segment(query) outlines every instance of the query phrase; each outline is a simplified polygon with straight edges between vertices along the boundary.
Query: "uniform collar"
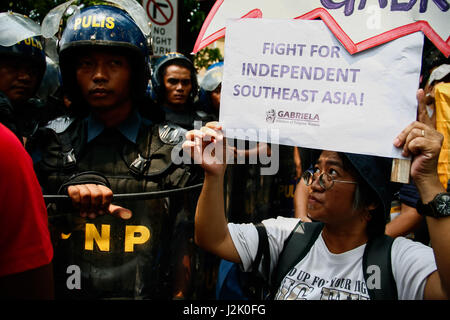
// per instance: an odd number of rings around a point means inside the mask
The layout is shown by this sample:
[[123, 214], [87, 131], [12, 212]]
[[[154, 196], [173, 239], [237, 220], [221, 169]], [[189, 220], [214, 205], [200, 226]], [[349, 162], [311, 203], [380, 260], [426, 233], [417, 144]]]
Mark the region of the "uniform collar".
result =
[[[142, 124], [146, 125], [146, 126], [150, 125], [150, 121], [141, 117], [141, 115], [134, 109], [130, 114], [128, 118], [117, 127], [118, 131], [131, 142], [136, 143], [139, 130]], [[95, 138], [102, 133], [105, 128], [106, 127], [91, 114], [86, 118], [87, 124], [87, 128], [88, 132], [87, 141], [89, 143]]]

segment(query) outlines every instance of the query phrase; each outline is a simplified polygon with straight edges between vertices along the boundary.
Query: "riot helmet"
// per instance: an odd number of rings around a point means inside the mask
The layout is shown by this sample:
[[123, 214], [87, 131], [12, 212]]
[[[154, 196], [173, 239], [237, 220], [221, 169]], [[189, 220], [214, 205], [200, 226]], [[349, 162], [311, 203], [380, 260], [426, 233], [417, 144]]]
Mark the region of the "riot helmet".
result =
[[32, 66], [36, 68], [37, 72], [37, 84], [35, 90], [36, 92], [38, 88], [46, 69], [46, 58], [43, 46], [40, 37], [40, 26], [28, 17], [14, 12], [4, 12], [0, 14], [0, 56], [3, 57], [7, 56], [12, 57], [16, 57], [31, 62]]
[[197, 79], [196, 70], [192, 61], [182, 54], [177, 52], [172, 52], [164, 55], [157, 60], [154, 67], [151, 81], [152, 83], [152, 88], [156, 96], [156, 99], [160, 102], [162, 102], [164, 98], [165, 90], [163, 78], [165, 69], [171, 65], [178, 65], [189, 69], [191, 73], [191, 77], [192, 89], [188, 100], [192, 103], [197, 96], [199, 89], [198, 81]]
[[220, 103], [217, 99], [212, 97], [213, 91], [220, 90], [220, 86], [222, 82], [223, 74], [223, 62], [219, 62], [210, 66], [207, 70], [200, 84], [199, 99], [199, 103], [201, 107], [205, 111], [209, 113], [218, 114]]
[[84, 8], [79, 11], [70, 17], [58, 45], [59, 53], [59, 62], [64, 90], [69, 99], [76, 102], [79, 97], [79, 89], [76, 82], [75, 67], [77, 53], [88, 48], [103, 48], [116, 50], [127, 57], [132, 67], [132, 82], [131, 86], [134, 101], [142, 99], [145, 95], [150, 76], [149, 61], [149, 56], [151, 52], [147, 35], [145, 35], [139, 26], [128, 12], [112, 5], [95, 5], [90, 7]]
[[219, 62], [210, 66], [207, 70], [200, 85], [201, 89], [210, 92], [215, 90], [218, 86], [218, 85], [222, 83], [223, 73], [223, 62]]

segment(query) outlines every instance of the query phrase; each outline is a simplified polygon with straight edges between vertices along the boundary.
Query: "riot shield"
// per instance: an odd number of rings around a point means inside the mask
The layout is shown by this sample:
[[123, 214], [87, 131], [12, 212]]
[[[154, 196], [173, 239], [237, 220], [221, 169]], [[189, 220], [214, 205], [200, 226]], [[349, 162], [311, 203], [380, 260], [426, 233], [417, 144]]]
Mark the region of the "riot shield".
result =
[[[177, 287], [177, 280], [180, 276], [179, 270], [185, 256], [189, 258], [189, 269], [194, 271], [190, 275], [187, 285], [191, 287], [187, 292], [193, 293], [192, 286], [201, 282], [193, 280], [193, 276], [202, 276], [197, 271], [202, 268], [196, 263], [200, 259], [193, 242], [188, 240], [193, 238], [193, 213], [192, 202], [189, 195], [199, 191], [202, 184], [171, 190], [114, 195], [113, 203], [131, 209], [133, 213], [132, 219], [124, 220], [108, 215], [100, 216], [94, 219], [83, 219], [71, 209], [71, 203], [68, 196], [54, 195], [44, 195], [44, 199], [49, 205], [49, 224], [55, 231], [53, 236], [55, 253], [54, 263], [57, 298], [64, 299], [172, 299]], [[65, 227], [61, 227], [61, 220], [70, 221]]]

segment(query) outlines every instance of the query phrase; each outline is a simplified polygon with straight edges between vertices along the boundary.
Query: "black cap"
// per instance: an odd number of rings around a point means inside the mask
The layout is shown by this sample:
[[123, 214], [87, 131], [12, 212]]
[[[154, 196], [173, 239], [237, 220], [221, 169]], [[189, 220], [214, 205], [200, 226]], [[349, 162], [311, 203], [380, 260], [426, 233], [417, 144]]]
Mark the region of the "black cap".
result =
[[[348, 153], [338, 152], [342, 155], [346, 157], [361, 177], [376, 194], [379, 201], [383, 206], [382, 211], [384, 215], [385, 221], [388, 221], [390, 214], [391, 201], [392, 201], [394, 194], [400, 188], [400, 184], [396, 183], [390, 181], [391, 170], [392, 166], [392, 158], [381, 157], [377, 156]], [[300, 148], [300, 154], [303, 168], [307, 168], [315, 163], [323, 150]]]

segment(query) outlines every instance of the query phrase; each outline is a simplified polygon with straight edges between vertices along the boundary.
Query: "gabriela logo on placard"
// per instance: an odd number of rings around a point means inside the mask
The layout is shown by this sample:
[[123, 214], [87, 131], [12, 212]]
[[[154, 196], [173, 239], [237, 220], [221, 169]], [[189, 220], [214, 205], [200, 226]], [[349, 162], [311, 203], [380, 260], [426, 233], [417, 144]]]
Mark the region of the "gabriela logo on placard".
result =
[[266, 122], [270, 123], [274, 123], [276, 118], [275, 110], [273, 109], [271, 109], [266, 112]]
[[319, 114], [307, 113], [294, 112], [285, 110], [281, 110], [275, 111], [275, 109], [269, 109], [266, 113], [266, 122], [271, 123], [277, 122], [278, 123], [290, 123], [303, 125], [307, 125], [320, 126], [320, 119]]

